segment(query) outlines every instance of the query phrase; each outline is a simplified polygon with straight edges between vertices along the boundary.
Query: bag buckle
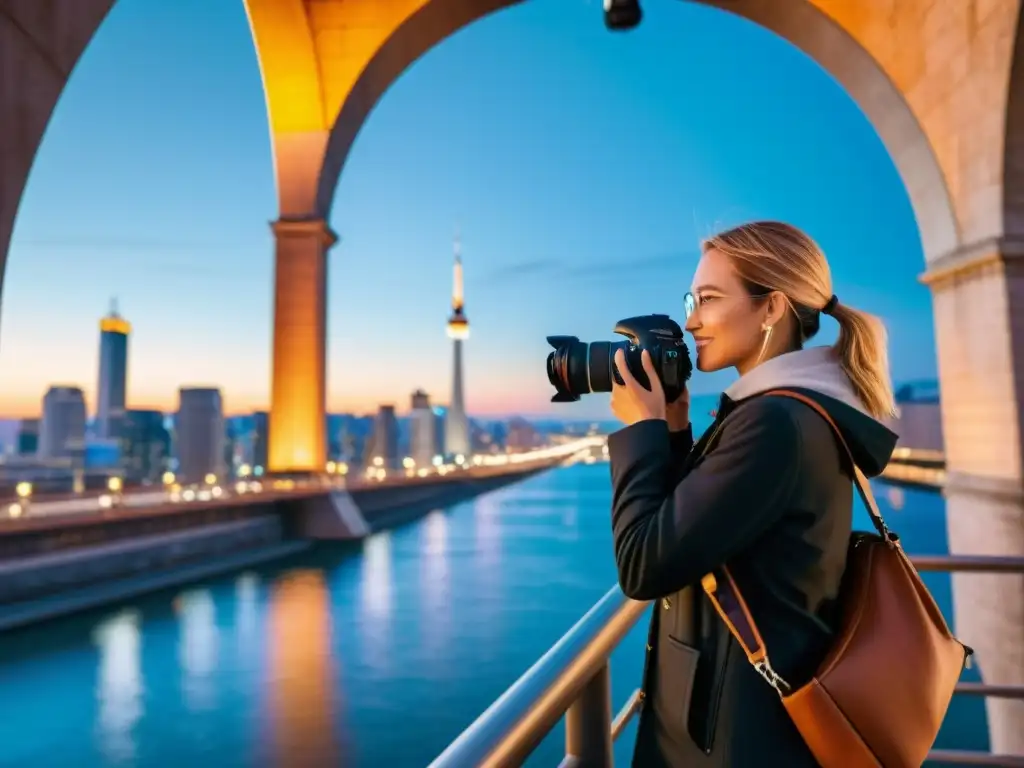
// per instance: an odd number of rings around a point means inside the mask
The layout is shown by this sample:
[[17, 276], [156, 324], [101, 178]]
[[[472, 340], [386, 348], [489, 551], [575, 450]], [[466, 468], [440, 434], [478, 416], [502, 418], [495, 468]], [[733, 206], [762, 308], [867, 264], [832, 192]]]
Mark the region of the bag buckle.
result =
[[778, 692], [780, 696], [786, 696], [791, 690], [790, 685], [779, 675], [774, 671], [767, 658], [765, 658], [753, 665], [759, 674]]

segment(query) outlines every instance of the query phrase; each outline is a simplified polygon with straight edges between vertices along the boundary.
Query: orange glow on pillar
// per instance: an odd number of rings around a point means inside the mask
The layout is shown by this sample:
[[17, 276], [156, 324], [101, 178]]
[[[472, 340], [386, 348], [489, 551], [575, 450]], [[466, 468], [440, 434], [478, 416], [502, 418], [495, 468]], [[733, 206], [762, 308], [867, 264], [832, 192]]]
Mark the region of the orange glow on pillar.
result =
[[273, 226], [276, 238], [276, 261], [272, 377], [268, 443], [268, 468], [271, 473], [291, 473], [322, 472], [326, 462], [325, 425], [326, 401], [326, 310], [327, 252], [337, 238], [322, 220], [298, 221], [278, 221]]

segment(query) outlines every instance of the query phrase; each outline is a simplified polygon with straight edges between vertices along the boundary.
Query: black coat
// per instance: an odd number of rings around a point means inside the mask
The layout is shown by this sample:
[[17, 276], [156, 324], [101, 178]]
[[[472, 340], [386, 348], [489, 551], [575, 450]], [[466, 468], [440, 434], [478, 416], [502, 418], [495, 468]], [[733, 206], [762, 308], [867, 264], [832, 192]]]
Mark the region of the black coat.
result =
[[[650, 625], [640, 719], [633, 764], [639, 768], [707, 766], [804, 768], [817, 765], [787, 714], [776, 691], [753, 669], [700, 588], [701, 577], [727, 563], [761, 632], [775, 670], [794, 688], [811, 679], [833, 638], [834, 608], [851, 532], [853, 489], [849, 464], [827, 422], [805, 404], [789, 398], [756, 395], [735, 402], [723, 395], [714, 424], [695, 447], [689, 432], [670, 434], [664, 420], [642, 421], [609, 436], [613, 496], [612, 518], [615, 554], [621, 588], [631, 599], [656, 601]], [[878, 474], [890, 458], [897, 437], [883, 425], [849, 404], [807, 389], [797, 389], [823, 405], [841, 429], [858, 465], [870, 477]]]

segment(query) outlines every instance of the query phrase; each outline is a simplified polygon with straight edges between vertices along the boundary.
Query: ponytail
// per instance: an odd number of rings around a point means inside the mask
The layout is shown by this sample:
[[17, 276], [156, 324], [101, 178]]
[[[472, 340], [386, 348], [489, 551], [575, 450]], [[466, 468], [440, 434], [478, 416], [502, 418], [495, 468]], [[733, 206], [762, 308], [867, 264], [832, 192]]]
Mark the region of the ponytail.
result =
[[889, 376], [886, 332], [883, 324], [877, 317], [836, 302], [830, 313], [839, 325], [839, 337], [833, 348], [842, 369], [849, 379], [857, 395], [869, 413], [876, 418], [884, 418], [895, 414], [894, 397]]

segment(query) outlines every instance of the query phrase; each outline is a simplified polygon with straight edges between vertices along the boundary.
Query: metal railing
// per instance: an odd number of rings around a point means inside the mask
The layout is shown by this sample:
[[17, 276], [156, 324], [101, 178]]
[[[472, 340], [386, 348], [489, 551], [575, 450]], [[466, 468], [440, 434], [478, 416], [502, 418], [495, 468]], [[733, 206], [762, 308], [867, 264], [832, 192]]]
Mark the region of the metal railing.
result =
[[[610, 655], [650, 605], [626, 598], [616, 584], [569, 631], [432, 762], [430, 768], [510, 768], [521, 765], [564, 716], [566, 721], [566, 754], [559, 768], [610, 768], [613, 764], [613, 743], [639, 710], [644, 695], [637, 689], [613, 718], [609, 669]], [[911, 558], [920, 571], [1024, 574], [1024, 557], [951, 556], [922, 556]], [[933, 750], [928, 760], [948, 764], [986, 766], [1024, 766], [1024, 757], [957, 750]], [[1024, 699], [1024, 686], [959, 682], [955, 693], [962, 695]]]

